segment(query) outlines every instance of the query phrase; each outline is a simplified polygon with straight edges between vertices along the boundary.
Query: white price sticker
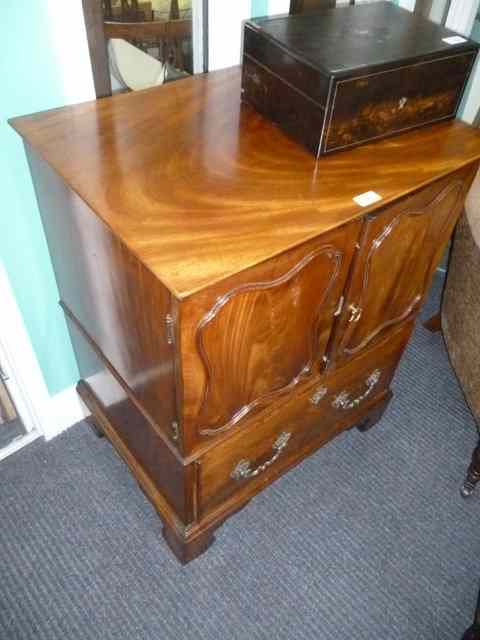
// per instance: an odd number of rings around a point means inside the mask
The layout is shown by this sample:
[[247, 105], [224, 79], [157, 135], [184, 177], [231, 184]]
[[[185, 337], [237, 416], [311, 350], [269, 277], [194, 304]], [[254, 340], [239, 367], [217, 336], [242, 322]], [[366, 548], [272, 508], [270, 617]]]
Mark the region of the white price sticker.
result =
[[382, 200], [382, 196], [380, 196], [377, 192], [371, 191], [366, 192], [356, 196], [352, 199], [361, 207], [366, 207], [379, 201]]
[[442, 41], [450, 45], [462, 44], [463, 43], [467, 41], [466, 39], [460, 36], [449, 36], [451, 37], [446, 37], [442, 39]]

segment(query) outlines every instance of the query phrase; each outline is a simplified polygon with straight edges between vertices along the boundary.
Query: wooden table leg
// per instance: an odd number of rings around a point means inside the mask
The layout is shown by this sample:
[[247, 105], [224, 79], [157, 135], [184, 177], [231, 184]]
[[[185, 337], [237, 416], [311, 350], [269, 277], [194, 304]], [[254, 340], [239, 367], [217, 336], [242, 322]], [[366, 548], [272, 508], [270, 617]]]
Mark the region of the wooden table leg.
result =
[[461, 489], [461, 495], [466, 498], [470, 497], [473, 493], [477, 484], [480, 482], [480, 440], [473, 454], [471, 463], [467, 472], [467, 476], [463, 485]]

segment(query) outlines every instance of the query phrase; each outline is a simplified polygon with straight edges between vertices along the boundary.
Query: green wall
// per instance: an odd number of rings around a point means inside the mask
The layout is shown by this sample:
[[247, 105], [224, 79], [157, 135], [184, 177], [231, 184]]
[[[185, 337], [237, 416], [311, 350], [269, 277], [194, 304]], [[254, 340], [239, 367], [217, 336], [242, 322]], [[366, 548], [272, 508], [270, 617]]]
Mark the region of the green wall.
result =
[[29, 172], [21, 140], [6, 123], [7, 118], [59, 106], [65, 103], [62, 85], [62, 71], [53, 44], [49, 38], [48, 0], [3, 0], [2, 5], [2, 17], [0, 23], [0, 41], [3, 45], [0, 60], [0, 173], [2, 209], [0, 219], [0, 257], [6, 269], [49, 390], [52, 395], [72, 385], [79, 377], [66, 327], [58, 305], [58, 294]]
[[264, 16], [269, 14], [269, 0], [252, 0], [251, 5], [251, 17], [255, 17]]

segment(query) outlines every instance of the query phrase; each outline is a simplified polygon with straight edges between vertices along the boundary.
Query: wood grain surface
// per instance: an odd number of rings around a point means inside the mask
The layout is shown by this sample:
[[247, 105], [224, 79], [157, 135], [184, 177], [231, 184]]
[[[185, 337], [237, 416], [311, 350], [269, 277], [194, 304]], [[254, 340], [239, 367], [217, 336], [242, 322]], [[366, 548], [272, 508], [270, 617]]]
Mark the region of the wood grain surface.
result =
[[[172, 423], [177, 420], [176, 410], [174, 350], [168, 340], [165, 319], [171, 311], [171, 295], [152, 274], [102, 222], [81, 198], [30, 148], [28, 158], [57, 282], [62, 306], [68, 317], [81, 327], [95, 347], [123, 381], [145, 416], [159, 432], [173, 440]], [[77, 352], [81, 376], [87, 380], [97, 371], [89, 366], [83, 366], [83, 360]]]
[[463, 206], [465, 197], [476, 172], [476, 167], [469, 167], [435, 183], [410, 197], [405, 198], [373, 216], [368, 216], [363, 229], [359, 250], [354, 263], [342, 313], [334, 332], [336, 345], [332, 349], [334, 362], [353, 357], [417, 314], [428, 292], [433, 274], [442, 256]]
[[[269, 476], [276, 475], [289, 464], [308, 443], [314, 441], [320, 446], [342, 431], [362, 421], [362, 419], [387, 391], [403, 349], [411, 334], [413, 323], [408, 321], [405, 326], [392, 333], [389, 340], [385, 341], [338, 371], [328, 374], [316, 383], [311, 384], [265, 416], [258, 420], [254, 428], [239, 432], [204, 455], [201, 462], [198, 503], [201, 507], [202, 513], [220, 505], [235, 492], [240, 501], [245, 494], [249, 498], [267, 483]], [[233, 478], [232, 474], [241, 460], [248, 461], [252, 470], [260, 469], [256, 475], [244, 478]], [[288, 441], [273, 463], [262, 469], [264, 463], [270, 461], [275, 453], [275, 444], [283, 432], [289, 435]], [[375, 384], [368, 386], [368, 380], [374, 372], [379, 372]], [[338, 397], [348, 398], [343, 407], [338, 404]]]
[[[187, 79], [157, 88], [13, 119], [12, 125], [112, 229], [117, 236], [179, 299], [261, 262], [322, 233], [339, 226], [480, 158], [480, 132], [458, 122], [447, 122], [315, 161], [313, 157], [240, 100], [240, 68], [233, 68]], [[367, 208], [360, 207], [351, 198], [370, 189], [379, 193], [383, 201]]]
[[180, 343], [183, 384], [183, 414], [184, 446], [186, 450], [236, 428], [246, 428], [262, 410], [277, 403], [320, 373], [325, 365], [323, 358], [331, 335], [332, 321], [344, 288], [361, 225], [356, 221], [294, 249], [197, 294], [180, 305], [180, 322], [182, 337]]

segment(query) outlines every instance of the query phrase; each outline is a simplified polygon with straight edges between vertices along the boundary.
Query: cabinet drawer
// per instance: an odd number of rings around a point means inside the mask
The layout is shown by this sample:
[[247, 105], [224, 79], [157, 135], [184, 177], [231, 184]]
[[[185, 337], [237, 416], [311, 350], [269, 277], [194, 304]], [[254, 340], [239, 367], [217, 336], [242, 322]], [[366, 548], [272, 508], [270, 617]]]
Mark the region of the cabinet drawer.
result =
[[411, 333], [412, 322], [387, 342], [364, 354], [337, 371], [322, 377], [267, 416], [262, 416], [247, 429], [239, 432], [204, 455], [201, 461], [199, 505], [203, 515], [231, 499], [241, 501], [249, 498], [310, 452], [330, 440], [338, 433], [361, 422], [362, 418], [385, 394], [388, 389], [398, 361]]

